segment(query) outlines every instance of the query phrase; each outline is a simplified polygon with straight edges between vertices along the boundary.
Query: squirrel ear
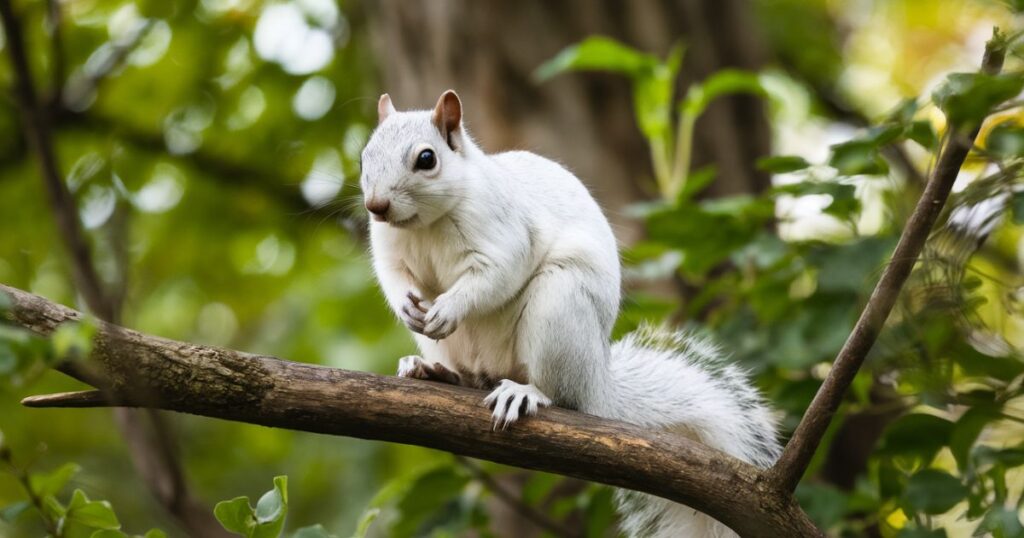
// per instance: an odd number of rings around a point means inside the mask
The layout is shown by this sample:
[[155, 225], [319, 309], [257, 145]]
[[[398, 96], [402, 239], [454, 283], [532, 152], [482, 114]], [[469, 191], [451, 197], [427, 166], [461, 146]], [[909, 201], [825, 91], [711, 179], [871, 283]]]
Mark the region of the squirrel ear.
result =
[[453, 90], [449, 89], [441, 95], [433, 112], [433, 122], [442, 135], [453, 150], [457, 149], [458, 144], [456, 138], [461, 127], [462, 107], [461, 102], [458, 96]]
[[389, 94], [385, 93], [380, 96], [377, 109], [378, 113], [378, 124], [382, 123], [388, 116], [397, 112], [391, 101]]

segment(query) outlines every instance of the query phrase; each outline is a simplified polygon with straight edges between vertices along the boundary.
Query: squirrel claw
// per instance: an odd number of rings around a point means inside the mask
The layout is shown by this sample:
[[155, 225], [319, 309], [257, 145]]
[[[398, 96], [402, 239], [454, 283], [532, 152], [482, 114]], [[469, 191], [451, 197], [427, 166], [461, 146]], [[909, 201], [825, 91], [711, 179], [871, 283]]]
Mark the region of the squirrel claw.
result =
[[493, 407], [492, 417], [493, 421], [493, 429], [497, 430], [499, 426], [503, 430], [518, 420], [522, 416], [534, 416], [540, 407], [546, 407], [551, 405], [552, 401], [534, 386], [529, 384], [520, 384], [504, 378], [498, 385], [482, 402], [489, 407]]

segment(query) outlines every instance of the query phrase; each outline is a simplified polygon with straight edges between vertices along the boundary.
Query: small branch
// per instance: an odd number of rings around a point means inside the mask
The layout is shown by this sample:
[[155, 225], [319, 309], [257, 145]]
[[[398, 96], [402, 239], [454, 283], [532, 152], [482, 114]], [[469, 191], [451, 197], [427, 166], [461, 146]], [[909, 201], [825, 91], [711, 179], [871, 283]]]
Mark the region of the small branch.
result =
[[[418, 445], [515, 466], [550, 472], [653, 494], [705, 512], [743, 535], [770, 538], [821, 536], [789, 492], [782, 491], [760, 470], [718, 451], [674, 433], [650, 429], [557, 408], [548, 409], [503, 431], [493, 431], [489, 411], [480, 403], [486, 393], [463, 387], [317, 366], [159, 338], [100, 322], [88, 360], [60, 365], [60, 369], [103, 390], [110, 400], [133, 406], [168, 410], [280, 428]], [[82, 314], [23, 291], [0, 285], [0, 292], [10, 295], [12, 306], [0, 318], [46, 337], [65, 321], [81, 319]]]
[[22, 405], [32, 408], [84, 408], [107, 407], [113, 405], [104, 395], [100, 390], [90, 390], [85, 391], [67, 392], [25, 397], [21, 402]]
[[470, 459], [463, 456], [456, 455], [456, 460], [479, 482], [497, 498], [510, 507], [524, 519], [535, 525], [538, 529], [547, 531], [559, 537], [568, 538], [579, 537], [581, 533], [572, 531], [561, 524], [553, 520], [543, 513], [509, 491], [492, 476]]
[[[916, 263], [978, 133], [979, 127], [961, 137], [952, 126], [943, 145], [938, 161], [913, 213], [910, 217], [892, 256], [851, 334], [840, 351], [829, 373], [772, 471], [778, 486], [787, 491], [794, 491], [823, 437], [826, 430], [853, 380], [863, 363], [896, 302], [900, 292]], [[1006, 57], [1001, 38], [997, 35], [988, 43], [982, 65], [982, 71], [989, 74], [998, 74]]]

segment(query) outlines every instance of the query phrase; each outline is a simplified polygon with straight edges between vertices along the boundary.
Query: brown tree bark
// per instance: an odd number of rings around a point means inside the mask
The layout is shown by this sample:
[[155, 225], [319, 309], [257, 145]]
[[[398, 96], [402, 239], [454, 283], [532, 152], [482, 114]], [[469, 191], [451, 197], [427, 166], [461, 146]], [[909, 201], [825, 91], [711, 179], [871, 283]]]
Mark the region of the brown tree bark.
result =
[[[634, 120], [628, 81], [617, 76], [591, 73], [566, 74], [538, 86], [531, 77], [536, 68], [566, 47], [594, 34], [606, 35], [662, 57], [680, 39], [688, 45], [682, 75], [681, 88], [725, 67], [758, 69], [766, 58], [747, 3], [740, 0], [709, 2], [702, 0], [575, 0], [552, 2], [541, 0], [442, 0], [427, 2], [376, 0], [364, 3], [383, 84], [400, 109], [431, 107], [443, 90], [454, 87], [464, 99], [469, 129], [486, 150], [530, 149], [563, 162], [587, 183], [609, 214], [620, 240], [628, 245], [641, 235], [639, 223], [624, 216], [623, 207], [649, 197], [652, 173], [648, 152]], [[769, 186], [769, 177], [754, 168], [755, 159], [768, 153], [769, 133], [762, 103], [750, 96], [737, 96], [714, 103], [698, 124], [694, 150], [694, 169], [714, 163], [720, 174], [708, 191], [709, 196], [757, 192]]]

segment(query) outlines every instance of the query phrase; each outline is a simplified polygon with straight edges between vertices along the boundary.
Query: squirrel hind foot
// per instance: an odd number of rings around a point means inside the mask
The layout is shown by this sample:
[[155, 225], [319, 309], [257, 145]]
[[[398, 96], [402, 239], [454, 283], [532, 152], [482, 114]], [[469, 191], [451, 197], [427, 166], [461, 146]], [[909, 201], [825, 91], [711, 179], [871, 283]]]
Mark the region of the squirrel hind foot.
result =
[[456, 385], [461, 385], [461, 376], [456, 372], [449, 369], [439, 362], [429, 363], [425, 361], [422, 357], [414, 355], [402, 357], [399, 361], [396, 376], [402, 377], [441, 382]]
[[499, 427], [503, 430], [518, 420], [522, 416], [532, 416], [536, 414], [540, 407], [546, 407], [552, 405], [552, 400], [545, 395], [533, 385], [517, 383], [504, 378], [498, 385], [482, 402], [487, 406], [493, 408], [492, 417], [493, 427], [496, 431]]

